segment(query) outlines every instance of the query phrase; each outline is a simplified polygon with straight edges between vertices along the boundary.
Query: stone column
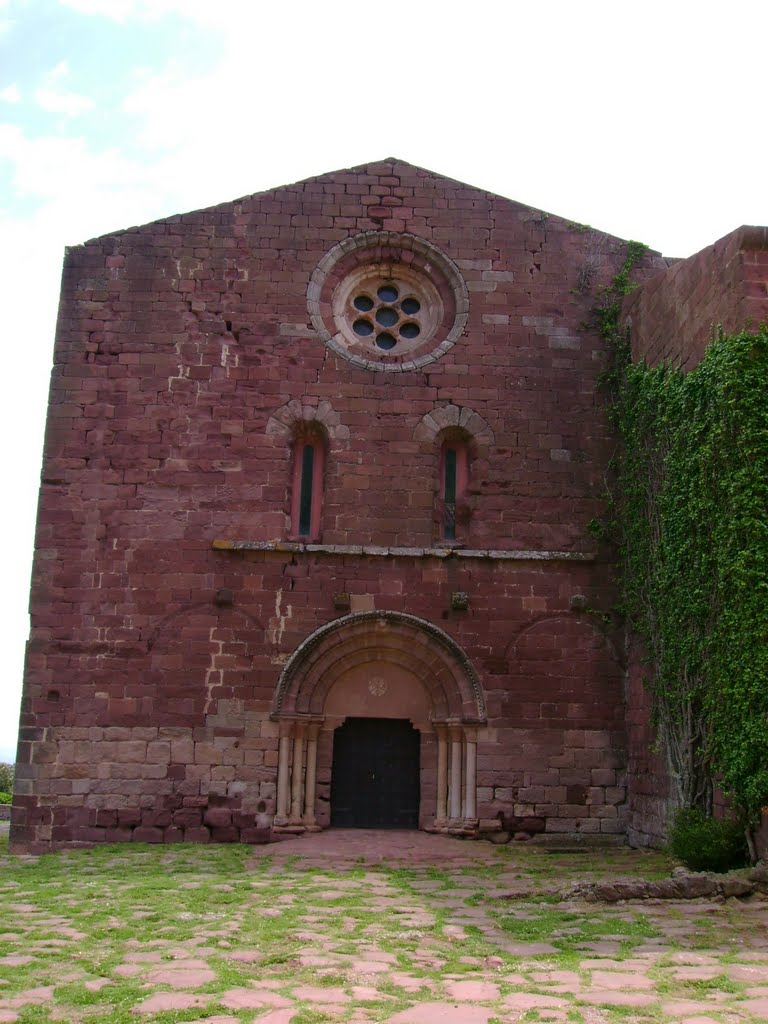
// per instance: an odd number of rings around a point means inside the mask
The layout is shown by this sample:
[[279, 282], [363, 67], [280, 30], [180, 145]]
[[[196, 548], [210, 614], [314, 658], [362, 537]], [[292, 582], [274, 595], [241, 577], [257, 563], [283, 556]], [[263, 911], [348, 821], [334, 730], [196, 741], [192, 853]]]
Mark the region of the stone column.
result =
[[463, 816], [465, 820], [472, 821], [477, 818], [476, 799], [476, 765], [477, 733], [475, 729], [465, 729], [465, 788]]
[[448, 773], [448, 756], [447, 731], [445, 727], [441, 725], [435, 727], [438, 747], [437, 752], [437, 783], [436, 806], [436, 824], [441, 825], [445, 824], [447, 817]]
[[320, 723], [311, 723], [307, 729], [306, 773], [305, 778], [304, 807], [304, 821], [309, 826], [316, 826], [315, 810], [317, 751], [318, 735], [320, 727]]
[[275, 824], [280, 825], [287, 823], [289, 810], [289, 784], [290, 762], [291, 739], [292, 723], [281, 723], [280, 729], [281, 733], [279, 740], [278, 758], [277, 798], [276, 803]]
[[291, 786], [291, 806], [289, 824], [300, 824], [302, 816], [303, 776], [303, 752], [305, 728], [304, 723], [295, 723], [294, 730], [293, 752]]
[[451, 739], [450, 790], [450, 801], [449, 816], [452, 821], [457, 821], [461, 818], [462, 808], [461, 780], [462, 776], [462, 730], [458, 727], [452, 727], [450, 731]]

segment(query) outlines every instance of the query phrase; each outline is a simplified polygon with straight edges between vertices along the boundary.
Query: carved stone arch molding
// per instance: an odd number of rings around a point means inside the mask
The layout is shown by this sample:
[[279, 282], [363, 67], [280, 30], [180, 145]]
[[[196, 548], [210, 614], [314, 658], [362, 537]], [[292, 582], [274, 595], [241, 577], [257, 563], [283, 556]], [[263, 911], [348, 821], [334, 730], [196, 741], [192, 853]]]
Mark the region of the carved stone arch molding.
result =
[[267, 435], [273, 437], [282, 437], [287, 441], [291, 441], [297, 429], [302, 428], [306, 430], [316, 429], [325, 434], [332, 446], [339, 446], [350, 439], [349, 428], [342, 424], [340, 416], [329, 402], [323, 400], [316, 406], [304, 404], [299, 399], [293, 399], [275, 411], [268, 420], [266, 430]]
[[[476, 768], [478, 729], [486, 725], [486, 708], [481, 683], [466, 653], [447, 633], [426, 620], [401, 612], [375, 611], [346, 615], [319, 628], [301, 643], [283, 669], [276, 688], [272, 716], [279, 726], [276, 828], [294, 831], [324, 827], [331, 819], [316, 815], [318, 764], [323, 778], [331, 774], [334, 731], [346, 717], [411, 719], [422, 734], [419, 769], [421, 796], [418, 818], [420, 827], [431, 830], [476, 833]], [[359, 703], [360, 680], [374, 697], [382, 695], [381, 710], [368, 710]]]
[[[482, 479], [487, 475], [491, 451], [496, 442], [494, 432], [485, 419], [470, 407], [448, 403], [434, 408], [420, 420], [414, 432], [414, 438], [419, 444], [421, 454], [427, 464], [432, 466], [434, 490], [433, 532], [439, 542], [471, 544], [471, 520], [477, 505], [477, 488], [471, 496], [470, 482], [471, 478]], [[448, 486], [449, 475], [453, 483]], [[449, 473], [449, 456], [452, 460]]]
[[414, 435], [415, 439], [430, 447], [434, 445], [439, 436], [455, 432], [468, 438], [477, 448], [479, 453], [487, 455], [488, 451], [495, 443], [495, 434], [489, 424], [476, 412], [468, 406], [459, 406], [451, 403], [436, 407], [423, 417], [417, 426]]
[[322, 714], [325, 696], [338, 678], [356, 661], [366, 658], [383, 662], [390, 660], [411, 668], [428, 689], [432, 700], [432, 717], [476, 723], [485, 723], [486, 711], [481, 684], [467, 655], [451, 637], [432, 623], [413, 615], [389, 611], [376, 611], [351, 614], [332, 621], [311, 634], [296, 650], [282, 671], [276, 691], [272, 717]]

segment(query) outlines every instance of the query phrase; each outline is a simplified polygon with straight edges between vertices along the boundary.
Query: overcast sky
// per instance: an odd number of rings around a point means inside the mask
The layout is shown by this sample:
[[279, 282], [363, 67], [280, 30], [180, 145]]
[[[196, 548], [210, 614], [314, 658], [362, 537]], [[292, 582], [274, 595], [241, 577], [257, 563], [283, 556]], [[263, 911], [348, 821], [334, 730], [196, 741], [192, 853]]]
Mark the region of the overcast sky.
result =
[[4, 563], [0, 616], [6, 670], [0, 689], [0, 760], [14, 755], [36, 500], [47, 389], [63, 248], [116, 229], [213, 204], [320, 173], [392, 155], [622, 237], [639, 239], [671, 256], [688, 256], [743, 223], [768, 224], [764, 50], [768, 17], [765, 0], [628, 2], [617, 0], [477, 0], [472, 4], [427, 0], [400, 2], [185, 0], [0, 0], [0, 290], [6, 351], [2, 416], [5, 458]]

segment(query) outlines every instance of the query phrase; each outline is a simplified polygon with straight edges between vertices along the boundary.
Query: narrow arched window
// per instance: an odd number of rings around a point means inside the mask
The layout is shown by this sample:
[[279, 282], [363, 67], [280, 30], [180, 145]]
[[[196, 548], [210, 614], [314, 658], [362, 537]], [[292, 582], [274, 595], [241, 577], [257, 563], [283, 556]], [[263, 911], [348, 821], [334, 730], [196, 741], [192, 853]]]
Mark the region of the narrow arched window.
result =
[[446, 541], [457, 540], [457, 524], [460, 520], [459, 509], [465, 495], [468, 481], [468, 453], [466, 443], [462, 440], [446, 440], [442, 446], [441, 455], [440, 487], [441, 491], [441, 538]]
[[291, 534], [305, 540], [319, 540], [325, 453], [324, 445], [320, 437], [300, 437], [295, 440], [291, 513]]

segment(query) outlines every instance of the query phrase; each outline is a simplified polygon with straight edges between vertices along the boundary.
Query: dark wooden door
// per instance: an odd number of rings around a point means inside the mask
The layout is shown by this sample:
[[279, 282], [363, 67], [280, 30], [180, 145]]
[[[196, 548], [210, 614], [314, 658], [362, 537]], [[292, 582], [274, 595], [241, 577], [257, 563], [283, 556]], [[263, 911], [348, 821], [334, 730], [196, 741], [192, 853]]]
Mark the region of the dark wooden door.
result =
[[420, 735], [408, 720], [368, 718], [349, 718], [334, 733], [331, 798], [331, 825], [339, 827], [374, 828], [416, 828], [418, 824]]

